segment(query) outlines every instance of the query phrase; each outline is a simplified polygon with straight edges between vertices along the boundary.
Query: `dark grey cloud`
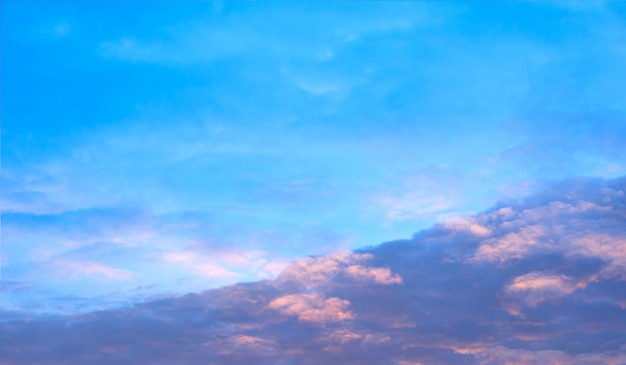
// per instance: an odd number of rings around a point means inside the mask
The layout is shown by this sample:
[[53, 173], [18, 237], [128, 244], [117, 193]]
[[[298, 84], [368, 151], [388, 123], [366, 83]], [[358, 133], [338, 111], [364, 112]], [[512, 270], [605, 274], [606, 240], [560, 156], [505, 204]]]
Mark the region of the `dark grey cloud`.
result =
[[626, 364], [626, 177], [612, 180], [569, 179], [524, 200], [502, 202], [491, 209], [471, 217], [449, 221], [418, 233], [412, 239], [388, 242], [378, 246], [302, 259], [288, 266], [276, 280], [238, 284], [214, 290], [151, 301], [119, 309], [68, 315], [31, 315], [23, 313], [4, 313], [2, 325], [2, 364], [318, 364], [322, 363], [415, 365], [420, 364], [541, 364]]

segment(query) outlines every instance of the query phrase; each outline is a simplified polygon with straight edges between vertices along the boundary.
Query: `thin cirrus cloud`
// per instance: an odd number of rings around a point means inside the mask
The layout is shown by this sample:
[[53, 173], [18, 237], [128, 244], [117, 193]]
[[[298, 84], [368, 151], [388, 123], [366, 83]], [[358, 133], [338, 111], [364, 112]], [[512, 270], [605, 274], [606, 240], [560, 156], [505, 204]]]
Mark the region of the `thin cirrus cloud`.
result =
[[57, 274], [66, 278], [71, 278], [75, 276], [86, 275], [102, 275], [110, 279], [126, 280], [131, 278], [131, 273], [128, 271], [116, 268], [95, 262], [85, 261], [61, 262], [56, 263], [53, 270], [57, 272]]
[[[351, 364], [526, 364], [547, 363], [588, 364], [619, 364], [625, 361], [626, 292], [623, 253], [626, 248], [626, 177], [609, 180], [593, 179], [568, 179], [526, 199], [500, 203], [485, 212], [439, 225], [416, 233], [413, 239], [394, 241], [354, 251], [343, 251], [297, 260], [285, 268], [276, 279], [232, 285], [204, 292], [149, 301], [126, 307], [73, 315], [40, 315], [6, 313], [3, 329], [2, 351], [4, 364], [135, 364], [139, 363], [236, 364], [316, 364], [324, 361]], [[511, 251], [512, 242], [529, 242], [523, 250]], [[484, 255], [487, 246], [491, 255]]]

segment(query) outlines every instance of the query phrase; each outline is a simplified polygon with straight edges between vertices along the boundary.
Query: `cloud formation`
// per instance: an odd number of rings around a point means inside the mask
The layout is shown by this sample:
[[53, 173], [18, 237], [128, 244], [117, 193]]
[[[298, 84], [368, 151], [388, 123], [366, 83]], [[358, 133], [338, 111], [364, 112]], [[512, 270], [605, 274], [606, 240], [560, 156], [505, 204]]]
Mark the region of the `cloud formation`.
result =
[[364, 265], [373, 258], [373, 254], [358, 254], [347, 251], [339, 251], [319, 257], [310, 257], [303, 259], [297, 260], [287, 267], [277, 278], [277, 283], [285, 285], [294, 284], [310, 288], [329, 284], [338, 276], [349, 278], [355, 282], [383, 284], [397, 284], [402, 282], [402, 278], [397, 275], [392, 274], [388, 267], [372, 267]]
[[486, 212], [434, 226], [416, 234], [413, 239], [390, 242], [352, 252], [344, 251], [294, 261], [274, 280], [238, 284], [214, 290], [151, 301], [118, 309], [70, 315], [30, 315], [22, 313], [4, 313], [2, 327], [2, 364], [208, 364], [317, 364], [322, 363], [410, 365], [421, 364], [623, 364], [626, 360], [626, 212], [626, 177], [612, 180], [571, 179], [524, 200], [500, 203]]
[[354, 314], [348, 311], [349, 301], [334, 297], [327, 299], [316, 293], [306, 293], [304, 294], [292, 294], [283, 296], [273, 300], [269, 305], [269, 308], [277, 310], [284, 314], [297, 316], [300, 321], [319, 323], [332, 322], [337, 322], [348, 319], [354, 318]]
[[584, 288], [587, 282], [576, 282], [570, 277], [562, 275], [551, 275], [540, 272], [532, 272], [527, 274], [521, 275], [513, 279], [511, 283], [505, 289], [506, 294], [520, 298], [527, 304], [534, 307], [539, 303], [546, 300], [557, 299], [570, 294], [578, 288]]
[[102, 275], [111, 279], [128, 279], [131, 277], [131, 273], [125, 270], [112, 267], [95, 262], [89, 261], [84, 261], [82, 262], [60, 262], [53, 268], [60, 274], [67, 276], [94, 275]]

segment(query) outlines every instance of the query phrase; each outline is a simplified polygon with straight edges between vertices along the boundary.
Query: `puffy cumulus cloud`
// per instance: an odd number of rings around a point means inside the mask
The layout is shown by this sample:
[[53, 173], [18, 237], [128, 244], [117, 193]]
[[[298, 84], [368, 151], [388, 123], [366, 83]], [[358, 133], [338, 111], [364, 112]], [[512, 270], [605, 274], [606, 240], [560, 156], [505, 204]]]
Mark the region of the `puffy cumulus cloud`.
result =
[[[4, 364], [100, 365], [105, 364], [293, 364], [312, 365], [321, 363], [414, 365], [419, 364], [537, 364], [614, 365], [626, 363], [626, 282], [624, 265], [626, 258], [626, 178], [609, 180], [577, 179], [565, 181], [546, 191], [518, 201], [500, 203], [491, 210], [460, 220], [444, 223], [416, 234], [412, 239], [389, 242], [353, 252], [340, 252], [298, 260], [287, 266], [276, 279], [234, 285], [194, 294], [160, 299], [112, 310], [61, 316], [3, 313], [1, 350]], [[201, 262], [183, 253], [167, 256], [170, 263]]]
[[498, 261], [500, 262], [512, 259], [521, 258], [539, 246], [541, 246], [542, 240], [546, 236], [544, 227], [536, 225], [526, 227], [522, 227], [516, 232], [512, 232], [500, 237], [489, 239], [483, 242], [477, 251], [475, 257], [478, 260], [490, 261], [491, 262]]
[[345, 268], [345, 273], [352, 278], [356, 280], [363, 281], [370, 281], [374, 283], [386, 285], [387, 284], [398, 284], [402, 282], [402, 280], [400, 276], [392, 274], [389, 268], [369, 267], [364, 266], [360, 265], [352, 265]]
[[445, 228], [450, 230], [457, 231], [465, 231], [478, 236], [485, 236], [490, 234], [491, 232], [489, 229], [477, 223], [475, 219], [469, 218], [456, 218], [447, 221], [443, 224]]
[[297, 260], [285, 268], [283, 272], [278, 276], [277, 285], [298, 284], [309, 288], [314, 287], [332, 284], [333, 279], [338, 275], [346, 277], [358, 282], [365, 283], [373, 283], [385, 285], [390, 284], [398, 284], [402, 282], [401, 277], [392, 273], [389, 268], [381, 267], [371, 267], [363, 265], [373, 258], [372, 254], [353, 253], [348, 251], [341, 251], [317, 257], [310, 257], [303, 259]]
[[626, 249], [626, 231], [623, 226], [625, 193], [623, 185], [625, 180], [621, 178], [603, 186], [597, 180], [572, 180], [559, 184], [554, 188], [510, 207], [501, 207], [494, 211], [478, 215], [475, 220], [493, 232], [493, 236], [481, 241], [473, 256], [472, 260], [502, 263], [511, 260], [518, 260], [537, 254], [558, 253], [571, 256], [594, 257], [612, 264], [604, 270], [606, 275], [623, 275]]
[[351, 263], [364, 261], [372, 256], [355, 254], [347, 251], [341, 251], [318, 257], [310, 257], [303, 259], [297, 260], [286, 268], [278, 277], [279, 282], [295, 281], [310, 286], [315, 286], [328, 281], [340, 272], [343, 266]]
[[322, 324], [328, 322], [336, 322], [354, 318], [354, 314], [347, 310], [350, 302], [341, 298], [333, 297], [328, 299], [317, 293], [306, 293], [302, 294], [294, 294], [283, 296], [273, 300], [268, 307], [277, 310], [286, 315], [296, 316], [301, 321]]
[[564, 275], [551, 275], [540, 272], [532, 272], [514, 278], [511, 283], [507, 286], [505, 290], [507, 294], [519, 298], [529, 305], [535, 306], [542, 301], [556, 299], [569, 294], [579, 288], [583, 288], [587, 285], [587, 281], [576, 281], [572, 278]]
[[626, 280], [626, 237], [618, 237], [614, 234], [599, 233], [593, 232], [586, 232], [579, 235], [570, 236], [572, 248], [572, 254], [576, 255], [596, 257], [605, 261], [609, 264], [601, 271], [601, 275], [606, 276], [614, 276], [620, 278], [620, 280]]

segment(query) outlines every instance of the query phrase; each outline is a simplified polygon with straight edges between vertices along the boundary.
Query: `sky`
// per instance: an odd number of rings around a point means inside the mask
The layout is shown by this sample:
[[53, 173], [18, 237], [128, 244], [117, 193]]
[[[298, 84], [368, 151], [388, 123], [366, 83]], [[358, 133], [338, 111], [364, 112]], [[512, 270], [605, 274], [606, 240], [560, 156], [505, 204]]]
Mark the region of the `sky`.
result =
[[2, 364], [196, 364], [244, 364], [255, 358], [270, 364], [312, 364], [331, 361], [401, 365], [464, 363], [469, 364], [626, 364], [626, 270], [626, 3], [617, 1], [475, 1], [261, 2], [29, 1], [6, 0], [1, 3], [1, 269]]

